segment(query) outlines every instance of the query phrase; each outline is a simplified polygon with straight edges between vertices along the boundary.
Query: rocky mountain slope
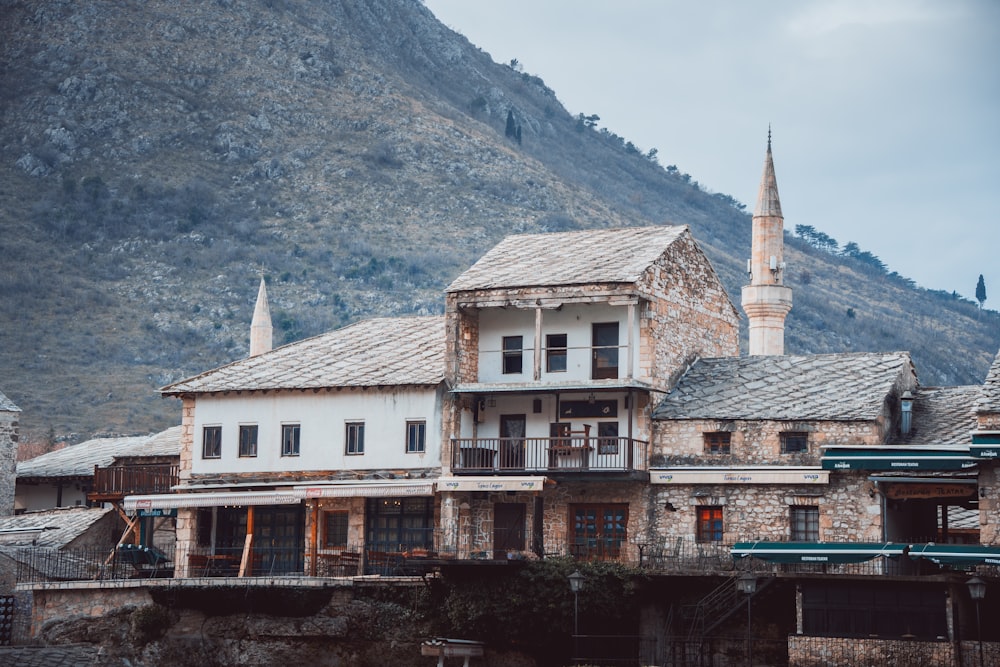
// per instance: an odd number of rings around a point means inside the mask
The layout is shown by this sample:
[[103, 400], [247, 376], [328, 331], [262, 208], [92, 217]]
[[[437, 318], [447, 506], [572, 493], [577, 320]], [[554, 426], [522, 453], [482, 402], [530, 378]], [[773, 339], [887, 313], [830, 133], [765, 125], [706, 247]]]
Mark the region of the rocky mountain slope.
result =
[[[80, 439], [96, 432], [144, 432], [178, 423], [179, 404], [158, 398], [158, 386], [245, 355], [258, 274], [266, 274], [279, 344], [371, 315], [441, 312], [443, 286], [503, 236], [517, 232], [658, 224], [689, 224], [737, 301], [749, 246], [749, 217], [730, 197], [704, 191], [679, 169], [663, 167], [623, 138], [567, 111], [541, 78], [502, 65], [444, 26], [417, 0], [216, 0], [197, 3], [47, 0], [0, 0], [0, 220], [4, 232], [0, 240], [0, 388], [20, 406], [26, 435], [52, 434]], [[924, 384], [979, 383], [1000, 343], [997, 315], [951, 295], [917, 289], [905, 279], [788, 239], [788, 282], [795, 291], [786, 349], [791, 353], [910, 349]], [[780, 188], [780, 143], [775, 147]]]

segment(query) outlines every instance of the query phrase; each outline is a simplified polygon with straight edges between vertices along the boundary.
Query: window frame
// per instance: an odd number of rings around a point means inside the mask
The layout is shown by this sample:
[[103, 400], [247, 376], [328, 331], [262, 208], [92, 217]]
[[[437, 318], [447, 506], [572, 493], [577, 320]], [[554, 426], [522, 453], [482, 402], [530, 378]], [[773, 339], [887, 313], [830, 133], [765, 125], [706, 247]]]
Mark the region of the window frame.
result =
[[720, 505], [705, 505], [696, 507], [696, 542], [701, 543], [719, 543], [723, 541], [725, 527], [724, 506]]
[[[301, 423], [289, 423], [281, 425], [281, 457], [295, 457], [300, 456], [301, 450]], [[290, 433], [295, 435], [290, 442], [289, 438]]]
[[820, 542], [820, 513], [818, 505], [790, 505], [789, 510], [790, 541], [803, 542]]
[[731, 455], [732, 433], [728, 431], [707, 431], [702, 433], [705, 454], [714, 455]]
[[597, 442], [599, 455], [619, 455], [619, 450], [620, 426], [618, 421], [604, 421], [597, 423], [597, 433], [598, 437]]
[[350, 456], [359, 456], [364, 454], [364, 440], [365, 422], [362, 420], [354, 420], [345, 422], [345, 455]]
[[501, 370], [503, 375], [518, 375], [523, 373], [523, 366], [524, 336], [520, 335], [513, 335], [511, 336], [503, 336], [501, 349], [502, 359]]
[[[328, 549], [348, 547], [349, 542], [349, 511], [345, 510], [324, 510], [323, 515], [323, 548]], [[343, 525], [331, 526], [331, 521], [343, 522]], [[341, 537], [340, 532], [342, 529], [342, 540], [331, 540], [332, 537]], [[335, 529], [335, 534], [331, 536], [331, 528]]]
[[[257, 424], [240, 424], [238, 432], [238, 456], [241, 458], [250, 458], [258, 456], [259, 428]], [[252, 441], [249, 437], [252, 432]]]
[[[405, 453], [412, 454], [422, 454], [426, 452], [426, 431], [427, 424], [426, 420], [406, 420], [406, 432]], [[415, 430], [417, 437], [415, 443], [414, 434]]]
[[568, 371], [568, 334], [562, 333], [560, 334], [546, 334], [546, 373], [562, 373]]
[[[779, 432], [780, 448], [781, 454], [791, 454], [809, 452], [809, 444], [808, 431], [799, 431], [790, 430]], [[795, 448], [790, 447], [791, 444], [796, 444]], [[801, 448], [797, 445], [801, 442]]]
[[[202, 459], [222, 459], [222, 425], [204, 425], [202, 432]], [[209, 439], [209, 433], [213, 435]]]

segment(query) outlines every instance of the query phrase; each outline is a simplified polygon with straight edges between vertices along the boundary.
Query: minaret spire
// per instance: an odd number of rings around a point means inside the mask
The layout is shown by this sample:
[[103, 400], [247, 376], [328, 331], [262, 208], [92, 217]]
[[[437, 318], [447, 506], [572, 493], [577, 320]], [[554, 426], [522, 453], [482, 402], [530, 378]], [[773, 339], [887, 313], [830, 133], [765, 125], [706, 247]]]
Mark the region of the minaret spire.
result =
[[250, 338], [250, 356], [253, 357], [271, 350], [273, 330], [268, 303], [264, 278], [262, 274], [251, 325]]
[[783, 220], [775, 175], [771, 145], [771, 130], [769, 125], [764, 169], [752, 221], [752, 251], [748, 266], [750, 284], [744, 287], [742, 293], [742, 305], [748, 317], [749, 327], [749, 355], [784, 355], [784, 320], [792, 305], [791, 289], [783, 284], [785, 264], [783, 258]]

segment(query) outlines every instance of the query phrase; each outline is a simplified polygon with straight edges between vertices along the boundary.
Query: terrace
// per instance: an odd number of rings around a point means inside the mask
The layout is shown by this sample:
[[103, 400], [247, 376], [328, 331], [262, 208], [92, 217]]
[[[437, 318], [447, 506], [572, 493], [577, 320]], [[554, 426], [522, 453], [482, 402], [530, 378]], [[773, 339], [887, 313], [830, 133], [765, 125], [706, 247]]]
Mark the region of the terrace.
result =
[[648, 442], [622, 437], [594, 437], [573, 435], [569, 437], [477, 438], [452, 439], [452, 471], [457, 474], [499, 474], [535, 471], [550, 473], [627, 473], [642, 472], [648, 469]]

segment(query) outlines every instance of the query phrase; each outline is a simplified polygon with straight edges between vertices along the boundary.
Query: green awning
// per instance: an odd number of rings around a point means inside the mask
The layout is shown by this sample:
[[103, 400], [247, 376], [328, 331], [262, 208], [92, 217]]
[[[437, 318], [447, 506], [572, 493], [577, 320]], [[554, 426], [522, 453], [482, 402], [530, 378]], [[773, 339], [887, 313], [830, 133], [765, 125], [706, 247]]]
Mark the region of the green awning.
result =
[[734, 545], [730, 551], [734, 559], [751, 557], [773, 563], [832, 563], [836, 564], [865, 562], [879, 556], [897, 557], [903, 555], [906, 545], [889, 543], [835, 543], [813, 542], [741, 542]]
[[947, 544], [940, 545], [930, 543], [909, 545], [909, 555], [911, 559], [923, 558], [942, 565], [970, 566], [983, 564], [988, 565], [1000, 565], [1000, 547], [993, 546]]
[[932, 449], [898, 448], [862, 448], [854, 449], [832, 448], [824, 452], [821, 461], [821, 467], [825, 470], [885, 470], [902, 471], [931, 470], [960, 470], [975, 467], [977, 460], [964, 451]]
[[972, 435], [972, 444], [970, 447], [970, 454], [975, 457], [986, 459], [993, 459], [1000, 458], [1000, 432], [974, 432]]

